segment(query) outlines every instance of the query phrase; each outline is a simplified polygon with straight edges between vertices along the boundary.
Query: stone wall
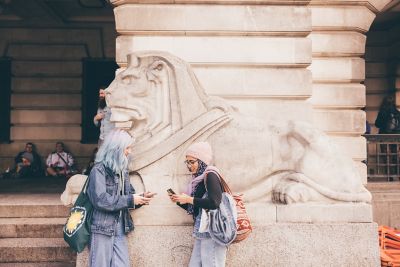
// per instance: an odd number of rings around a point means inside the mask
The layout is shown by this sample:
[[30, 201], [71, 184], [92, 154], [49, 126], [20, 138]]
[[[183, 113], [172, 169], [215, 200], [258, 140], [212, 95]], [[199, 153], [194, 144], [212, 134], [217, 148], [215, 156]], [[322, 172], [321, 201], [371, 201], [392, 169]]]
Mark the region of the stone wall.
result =
[[[126, 64], [126, 53], [143, 50], [165, 50], [191, 63], [198, 78], [208, 94], [220, 96], [239, 108], [241, 112], [267, 120], [298, 119], [311, 122], [311, 105], [306, 101], [311, 95], [311, 74], [307, 67], [311, 62], [311, 41], [307, 36], [311, 30], [311, 14], [306, 2], [296, 1], [284, 6], [264, 1], [267, 5], [257, 5], [247, 4], [240, 1], [230, 1], [234, 4], [225, 5], [216, 0], [206, 4], [187, 1], [180, 4], [152, 1], [151, 5], [140, 1], [115, 1], [116, 5], [115, 12], [117, 33], [121, 34], [117, 38], [117, 61], [123, 68]], [[130, 2], [122, 6], [118, 6], [124, 2]], [[285, 18], [284, 24], [280, 18]]]

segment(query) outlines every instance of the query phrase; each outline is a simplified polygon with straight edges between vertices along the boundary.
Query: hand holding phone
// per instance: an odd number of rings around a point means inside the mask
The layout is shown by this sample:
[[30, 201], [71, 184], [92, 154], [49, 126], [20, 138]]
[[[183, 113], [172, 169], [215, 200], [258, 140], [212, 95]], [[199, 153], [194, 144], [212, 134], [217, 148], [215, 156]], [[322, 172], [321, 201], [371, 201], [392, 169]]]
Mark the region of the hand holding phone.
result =
[[168, 194], [172, 202], [179, 204], [181, 203], [174, 201], [173, 196], [177, 194], [170, 188], [168, 189], [167, 190]]
[[176, 193], [170, 188], [168, 189], [167, 190], [168, 194], [171, 195], [175, 195]]

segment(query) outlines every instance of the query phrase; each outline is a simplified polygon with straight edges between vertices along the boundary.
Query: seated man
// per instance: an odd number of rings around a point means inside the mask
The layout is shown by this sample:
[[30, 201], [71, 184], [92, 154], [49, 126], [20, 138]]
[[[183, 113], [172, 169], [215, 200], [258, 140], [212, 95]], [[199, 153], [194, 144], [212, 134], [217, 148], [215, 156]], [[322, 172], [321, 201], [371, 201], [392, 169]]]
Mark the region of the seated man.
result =
[[61, 142], [57, 142], [56, 145], [56, 151], [50, 154], [47, 158], [46, 163], [47, 167], [46, 171], [48, 175], [53, 176], [60, 176], [67, 177], [67, 178], [74, 174], [73, 168], [74, 160], [71, 154], [65, 151], [64, 150], [64, 144]]
[[18, 178], [28, 178], [37, 177], [42, 175], [42, 169], [40, 156], [38, 155], [34, 149], [34, 147], [33, 143], [29, 142], [25, 144], [25, 150], [18, 153], [16, 157], [15, 158], [15, 177]]

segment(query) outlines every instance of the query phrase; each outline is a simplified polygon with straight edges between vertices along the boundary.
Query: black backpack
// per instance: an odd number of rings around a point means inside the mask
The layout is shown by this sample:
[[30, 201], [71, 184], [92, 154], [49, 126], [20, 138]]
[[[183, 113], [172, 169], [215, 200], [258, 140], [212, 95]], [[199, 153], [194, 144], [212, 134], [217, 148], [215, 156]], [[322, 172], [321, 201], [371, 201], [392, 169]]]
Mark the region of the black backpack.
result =
[[390, 112], [388, 115], [388, 117], [386, 123], [386, 131], [388, 132], [399, 131], [400, 129], [400, 112]]

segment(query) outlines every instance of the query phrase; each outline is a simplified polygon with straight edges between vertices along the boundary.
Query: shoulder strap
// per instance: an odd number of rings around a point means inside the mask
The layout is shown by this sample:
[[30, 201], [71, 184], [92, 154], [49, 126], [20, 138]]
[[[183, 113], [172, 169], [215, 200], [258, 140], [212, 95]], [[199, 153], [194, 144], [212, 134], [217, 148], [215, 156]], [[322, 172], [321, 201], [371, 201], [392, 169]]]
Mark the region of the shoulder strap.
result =
[[[66, 160], [57, 152], [56, 153], [63, 162], [68, 166], [68, 164]], [[65, 152], [67, 156], [67, 161], [68, 159], [68, 154], [69, 153]]]
[[87, 188], [88, 187], [89, 175], [88, 175], [84, 185], [82, 189], [83, 193], [86, 194]]
[[206, 191], [207, 189], [206, 182], [207, 174], [211, 172], [216, 174], [219, 177], [221, 185], [222, 185], [223, 191], [231, 195], [232, 195], [232, 192], [230, 188], [223, 177], [217, 172], [212, 170], [209, 170], [205, 172], [204, 183], [205, 183]]

